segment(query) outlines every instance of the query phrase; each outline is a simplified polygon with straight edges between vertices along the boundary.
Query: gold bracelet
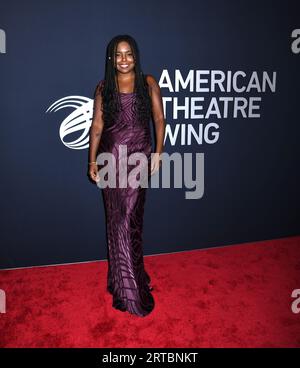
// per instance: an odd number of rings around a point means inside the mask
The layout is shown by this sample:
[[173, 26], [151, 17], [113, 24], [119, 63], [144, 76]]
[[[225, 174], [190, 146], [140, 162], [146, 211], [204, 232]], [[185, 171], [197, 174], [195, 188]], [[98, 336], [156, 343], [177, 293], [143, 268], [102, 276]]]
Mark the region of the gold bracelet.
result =
[[94, 163], [96, 164], [98, 162], [95, 161], [93, 162], [89, 162], [88, 164], [90, 165]]

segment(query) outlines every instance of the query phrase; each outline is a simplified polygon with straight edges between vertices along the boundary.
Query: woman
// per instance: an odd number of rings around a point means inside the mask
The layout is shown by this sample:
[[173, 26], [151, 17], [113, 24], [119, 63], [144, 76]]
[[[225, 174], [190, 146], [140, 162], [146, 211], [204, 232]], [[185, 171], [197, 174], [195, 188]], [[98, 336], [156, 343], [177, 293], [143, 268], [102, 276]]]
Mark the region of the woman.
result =
[[[96, 87], [94, 98], [94, 107], [93, 118], [90, 130], [89, 159], [89, 168], [88, 173], [93, 182], [99, 182], [100, 177], [96, 160], [98, 154], [106, 152], [113, 154], [117, 164], [120, 158], [120, 146], [127, 148], [127, 157], [134, 153], [143, 153], [145, 156], [147, 179], [159, 169], [161, 163], [160, 155], [163, 151], [165, 124], [160, 88], [154, 77], [150, 75], [145, 76], [142, 72], [140, 64], [139, 50], [135, 40], [130, 35], [120, 35], [115, 37], [109, 42], [106, 53], [105, 79], [100, 81]], [[116, 163], [116, 187], [102, 187], [106, 216], [107, 246], [108, 271], [107, 276], [107, 290], [113, 295], [113, 307], [142, 317], [148, 315], [154, 308], [154, 299], [151, 293], [150, 277], [144, 268], [142, 241], [143, 221], [146, 187], [141, 185], [137, 187], [132, 187], [128, 184], [125, 188], [119, 185], [120, 169]], [[155, 125], [156, 145], [153, 153], [149, 120], [151, 116]], [[128, 177], [134, 167], [125, 161]]]

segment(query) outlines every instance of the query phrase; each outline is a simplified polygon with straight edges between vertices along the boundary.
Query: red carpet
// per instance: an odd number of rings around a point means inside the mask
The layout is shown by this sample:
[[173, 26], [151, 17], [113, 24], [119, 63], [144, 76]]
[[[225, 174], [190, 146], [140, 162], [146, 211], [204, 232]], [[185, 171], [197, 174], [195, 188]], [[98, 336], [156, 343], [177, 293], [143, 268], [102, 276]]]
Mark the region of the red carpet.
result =
[[6, 314], [0, 314], [0, 326], [1, 330], [0, 347], [300, 347], [300, 314], [293, 313], [291, 309], [291, 294], [294, 289], [300, 289], [300, 236], [211, 249], [145, 257], [145, 267], [152, 278], [153, 294], [156, 303], [154, 311], [144, 319], [111, 308], [112, 297], [106, 290], [107, 261], [101, 261], [79, 264], [0, 271], [0, 288], [6, 292]]

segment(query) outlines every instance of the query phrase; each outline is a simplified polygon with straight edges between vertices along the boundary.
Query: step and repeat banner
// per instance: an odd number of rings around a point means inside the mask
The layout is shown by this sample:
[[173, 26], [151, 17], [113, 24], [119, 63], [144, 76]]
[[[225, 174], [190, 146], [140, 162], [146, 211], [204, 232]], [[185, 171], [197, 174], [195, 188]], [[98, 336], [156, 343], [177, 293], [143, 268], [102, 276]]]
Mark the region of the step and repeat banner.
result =
[[[170, 188], [147, 188], [143, 240], [145, 255], [223, 246], [295, 235], [299, 234], [299, 193], [300, 19], [299, 1], [182, 1], [98, 1], [11, 1], [0, 2], [0, 55], [1, 77], [0, 100], [1, 135], [1, 235], [0, 268], [8, 268], [76, 262], [106, 259], [105, 211], [101, 189], [91, 183], [87, 176], [89, 137], [93, 106], [93, 96], [96, 85], [104, 76], [106, 46], [113, 37], [120, 34], [132, 35], [139, 47], [143, 72], [154, 76], [160, 85], [166, 121], [165, 152], [182, 157], [182, 185], [175, 185], [171, 179]], [[151, 123], [153, 139], [155, 126]]]

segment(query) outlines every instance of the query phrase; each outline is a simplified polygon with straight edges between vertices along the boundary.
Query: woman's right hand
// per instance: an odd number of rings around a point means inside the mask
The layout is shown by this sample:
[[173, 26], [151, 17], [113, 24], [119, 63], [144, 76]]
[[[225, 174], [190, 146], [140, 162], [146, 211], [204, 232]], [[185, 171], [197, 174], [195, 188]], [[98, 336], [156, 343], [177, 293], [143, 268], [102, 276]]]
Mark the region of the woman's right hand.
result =
[[89, 169], [88, 171], [90, 179], [96, 182], [99, 182], [100, 178], [98, 172], [98, 170], [97, 163], [93, 163], [89, 165]]

